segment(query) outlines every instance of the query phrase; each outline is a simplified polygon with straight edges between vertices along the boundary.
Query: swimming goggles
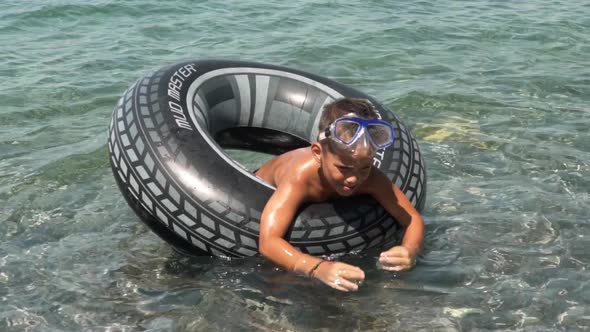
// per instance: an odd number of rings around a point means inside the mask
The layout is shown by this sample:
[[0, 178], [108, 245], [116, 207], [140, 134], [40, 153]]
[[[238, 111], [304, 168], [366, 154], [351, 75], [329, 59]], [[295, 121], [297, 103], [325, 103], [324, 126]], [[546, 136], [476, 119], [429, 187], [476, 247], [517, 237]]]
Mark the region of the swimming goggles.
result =
[[326, 130], [318, 135], [318, 142], [328, 137], [332, 141], [338, 143], [339, 148], [344, 148], [353, 153], [364, 148], [374, 153], [376, 150], [383, 149], [393, 144], [394, 140], [394, 130], [390, 123], [377, 119], [367, 119], [351, 116], [345, 116], [335, 120]]

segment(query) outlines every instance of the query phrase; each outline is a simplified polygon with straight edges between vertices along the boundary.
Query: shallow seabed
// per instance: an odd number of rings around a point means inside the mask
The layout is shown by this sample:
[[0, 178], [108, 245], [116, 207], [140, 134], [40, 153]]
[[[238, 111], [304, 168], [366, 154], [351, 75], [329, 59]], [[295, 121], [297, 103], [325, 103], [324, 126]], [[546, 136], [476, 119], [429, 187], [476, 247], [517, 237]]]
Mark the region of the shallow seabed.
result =
[[[590, 4], [586, 1], [395, 1], [295, 1], [155, 1], [4, 0], [0, 4], [0, 331], [477, 331], [500, 330], [537, 331], [590, 331], [590, 106]], [[375, 96], [391, 109], [413, 130], [428, 163], [428, 199], [424, 217], [428, 224], [424, 250], [417, 267], [409, 273], [387, 273], [376, 266], [377, 251], [342, 258], [364, 268], [368, 277], [358, 293], [342, 294], [306, 279], [281, 272], [259, 258], [228, 260], [216, 258], [190, 259], [176, 256], [170, 248], [143, 226], [121, 197], [111, 174], [106, 147], [107, 128], [112, 108], [123, 91], [139, 77], [163, 65], [193, 58], [221, 58], [258, 61], [297, 68], [339, 80]], [[243, 155], [248, 166], [260, 164], [260, 158]]]

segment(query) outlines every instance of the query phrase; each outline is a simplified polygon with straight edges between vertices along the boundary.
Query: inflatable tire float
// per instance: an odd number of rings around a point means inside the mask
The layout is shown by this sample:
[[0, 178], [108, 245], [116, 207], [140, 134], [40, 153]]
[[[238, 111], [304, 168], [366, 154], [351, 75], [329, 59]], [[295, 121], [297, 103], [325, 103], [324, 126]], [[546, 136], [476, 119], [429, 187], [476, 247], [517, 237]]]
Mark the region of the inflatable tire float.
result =
[[[226, 154], [224, 148], [254, 150], [277, 154], [308, 145], [316, 139], [320, 114], [324, 105], [344, 96], [370, 99], [383, 119], [393, 124], [396, 139], [393, 145], [377, 153], [373, 161], [408, 197], [419, 211], [424, 205], [426, 192], [426, 170], [417, 142], [408, 130], [393, 114], [370, 96], [329, 79], [289, 68], [248, 62], [203, 60], [180, 63], [165, 67], [140, 79], [123, 94], [113, 112], [109, 132], [108, 148], [113, 174], [122, 193], [135, 212], [154, 232], [180, 252], [193, 255], [250, 256], [258, 254], [258, 236], [261, 213], [274, 188], [257, 177]], [[285, 238], [300, 251], [314, 255], [325, 255], [352, 252], [378, 246], [396, 239], [397, 222], [370, 196], [358, 196], [322, 203], [302, 206]]]

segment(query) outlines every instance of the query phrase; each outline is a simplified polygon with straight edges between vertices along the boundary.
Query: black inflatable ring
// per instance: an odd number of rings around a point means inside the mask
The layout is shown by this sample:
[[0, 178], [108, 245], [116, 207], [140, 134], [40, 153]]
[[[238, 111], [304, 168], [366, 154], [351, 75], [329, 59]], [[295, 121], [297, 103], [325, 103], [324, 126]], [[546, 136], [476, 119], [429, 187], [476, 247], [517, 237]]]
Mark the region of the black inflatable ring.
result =
[[[160, 69], [140, 79], [124, 93], [113, 111], [108, 145], [112, 170], [121, 191], [134, 211], [153, 231], [179, 251], [190, 254], [207, 254], [219, 256], [249, 256], [258, 254], [258, 237], [261, 212], [274, 189], [228, 156], [222, 148], [240, 148], [278, 153], [306, 145], [315, 140], [320, 112], [325, 104], [343, 96], [369, 98], [383, 117], [394, 126], [396, 137], [395, 145], [377, 153], [374, 162], [408, 197], [419, 211], [425, 203], [426, 183], [425, 167], [416, 141], [402, 123], [376, 100], [358, 91], [331, 80], [297, 70], [257, 63], [209, 60], [184, 62]], [[329, 202], [303, 206], [285, 238], [302, 252], [318, 255], [352, 252], [381, 245], [395, 238], [397, 223], [370, 197], [361, 196]]]

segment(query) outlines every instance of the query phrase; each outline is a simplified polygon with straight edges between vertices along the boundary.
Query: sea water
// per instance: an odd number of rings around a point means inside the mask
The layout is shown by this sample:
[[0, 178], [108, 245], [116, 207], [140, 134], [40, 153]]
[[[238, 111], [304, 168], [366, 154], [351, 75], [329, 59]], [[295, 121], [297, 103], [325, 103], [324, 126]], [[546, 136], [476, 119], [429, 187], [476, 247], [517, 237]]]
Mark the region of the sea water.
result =
[[[589, 1], [445, 1], [208, 1], [4, 0], [0, 2], [0, 331], [459, 331], [517, 330], [524, 331], [581, 331], [590, 329], [590, 55], [590, 5]], [[262, 259], [182, 258], [143, 225], [126, 204], [111, 175], [106, 144], [110, 113], [123, 91], [144, 74], [165, 65], [185, 60], [209, 58], [244, 60], [287, 66], [329, 77], [375, 96], [400, 117], [416, 136], [427, 163], [429, 188], [424, 215], [428, 230], [418, 265], [408, 273], [390, 273], [377, 268], [377, 251], [341, 258], [366, 270], [366, 280], [357, 293], [340, 293], [311, 280], [280, 271]], [[264, 161], [260, 155], [236, 153], [247, 167], [255, 167]]]

